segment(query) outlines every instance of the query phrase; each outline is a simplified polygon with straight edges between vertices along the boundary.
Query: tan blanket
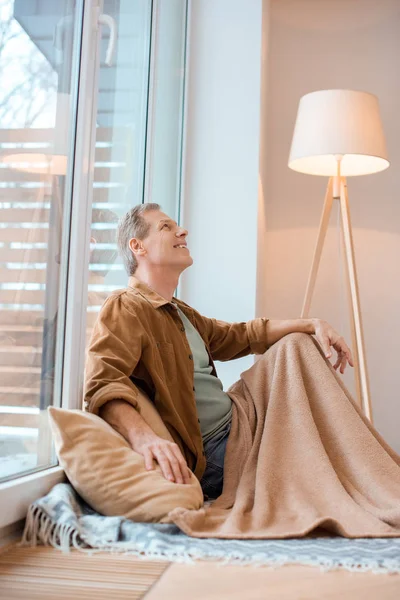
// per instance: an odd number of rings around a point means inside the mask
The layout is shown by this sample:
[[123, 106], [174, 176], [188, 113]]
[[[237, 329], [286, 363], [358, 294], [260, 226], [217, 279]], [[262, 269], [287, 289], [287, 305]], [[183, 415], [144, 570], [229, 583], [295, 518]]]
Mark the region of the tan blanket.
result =
[[233, 401], [233, 420], [226, 451], [223, 494], [211, 505], [196, 511], [177, 508], [168, 515], [186, 534], [196, 537], [239, 538], [277, 538], [300, 537], [318, 528], [347, 537], [400, 537], [400, 458], [370, 423], [356, 403], [313, 337], [303, 333], [295, 333], [284, 337], [270, 348], [228, 391]]

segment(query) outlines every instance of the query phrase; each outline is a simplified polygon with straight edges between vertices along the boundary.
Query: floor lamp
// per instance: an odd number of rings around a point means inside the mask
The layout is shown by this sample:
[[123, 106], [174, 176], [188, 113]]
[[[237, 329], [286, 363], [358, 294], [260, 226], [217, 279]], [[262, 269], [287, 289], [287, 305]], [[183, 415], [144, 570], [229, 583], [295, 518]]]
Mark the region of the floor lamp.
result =
[[302, 173], [329, 177], [323, 210], [301, 315], [302, 319], [308, 317], [312, 297], [324, 242], [328, 226], [333, 200], [338, 200], [340, 204], [341, 228], [350, 312], [350, 318], [356, 389], [358, 401], [368, 419], [372, 422], [372, 414], [359, 295], [346, 180], [347, 176], [364, 175], [378, 172], [387, 168], [389, 164], [377, 97], [369, 93], [350, 90], [323, 90], [307, 94], [300, 99], [289, 159], [289, 168]]

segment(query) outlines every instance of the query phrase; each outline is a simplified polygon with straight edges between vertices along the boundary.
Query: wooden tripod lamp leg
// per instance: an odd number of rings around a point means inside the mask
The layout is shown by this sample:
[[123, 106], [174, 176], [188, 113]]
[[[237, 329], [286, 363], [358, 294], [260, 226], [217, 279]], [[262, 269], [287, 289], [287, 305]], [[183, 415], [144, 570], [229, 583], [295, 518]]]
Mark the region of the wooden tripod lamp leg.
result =
[[[344, 263], [345, 271], [346, 288], [349, 311], [351, 335], [351, 345], [354, 368], [354, 375], [356, 391], [356, 399], [360, 407], [363, 408], [362, 401], [362, 393], [360, 373], [359, 358], [356, 337], [356, 331], [352, 300], [351, 299], [351, 294], [350, 277], [348, 267], [348, 263], [346, 260], [346, 249], [342, 223], [340, 227], [342, 250], [342, 258]], [[338, 199], [339, 203], [339, 210], [341, 213], [340, 199], [340, 195]]]
[[355, 353], [355, 370], [356, 384], [361, 393], [361, 397], [362, 407], [367, 418], [372, 422], [372, 409], [370, 397], [369, 384], [364, 345], [362, 322], [360, 309], [358, 285], [356, 271], [353, 240], [352, 235], [350, 214], [346, 183], [343, 177], [340, 186], [340, 208], [344, 241], [345, 257], [347, 267], [348, 281], [350, 289], [351, 312], [352, 326], [355, 338], [354, 355]]
[[329, 222], [333, 199], [333, 179], [332, 176], [329, 180], [326, 192], [323, 210], [319, 227], [319, 230], [309, 277], [304, 301], [301, 314], [301, 318], [308, 318], [312, 296], [314, 291], [316, 278], [318, 271], [320, 261], [324, 242]]

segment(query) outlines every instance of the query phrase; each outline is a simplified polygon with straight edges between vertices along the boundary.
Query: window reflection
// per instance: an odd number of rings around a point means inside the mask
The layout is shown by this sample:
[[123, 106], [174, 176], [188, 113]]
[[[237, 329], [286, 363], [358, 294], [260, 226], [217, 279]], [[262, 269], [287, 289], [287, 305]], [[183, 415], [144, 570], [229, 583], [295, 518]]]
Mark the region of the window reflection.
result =
[[[63, 214], [69, 199], [65, 198], [65, 180], [74, 130], [70, 118], [70, 94], [73, 62], [78, 60], [73, 51], [75, 21], [79, 18], [73, 1], [56, 0], [52, 3], [27, 3], [20, 0], [0, 0], [0, 69], [3, 77], [0, 91], [0, 388], [0, 480], [34, 469], [55, 464], [45, 408], [54, 401], [53, 371], [59, 296], [60, 249], [63, 233]], [[57, 26], [60, 32], [58, 49], [53, 43]]]

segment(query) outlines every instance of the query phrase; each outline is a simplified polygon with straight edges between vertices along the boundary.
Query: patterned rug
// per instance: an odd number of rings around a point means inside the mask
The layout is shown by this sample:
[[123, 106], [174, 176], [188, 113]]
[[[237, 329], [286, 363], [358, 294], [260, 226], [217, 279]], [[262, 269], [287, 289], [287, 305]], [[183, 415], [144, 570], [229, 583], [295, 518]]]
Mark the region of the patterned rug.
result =
[[370, 538], [348, 539], [321, 531], [302, 538], [279, 540], [248, 540], [200, 539], [187, 536], [176, 525], [136, 523], [121, 517], [105, 517], [95, 512], [79, 497], [70, 484], [62, 483], [56, 485], [46, 496], [34, 502], [29, 508], [21, 545], [34, 546], [38, 544], [50, 545], [63, 551], [68, 551], [71, 547], [86, 552], [107, 551], [128, 553], [147, 560], [152, 559], [191, 563], [197, 560], [219, 560], [224, 564], [235, 564], [278, 567], [287, 564], [300, 564], [319, 567], [323, 571], [341, 568], [353, 571], [368, 571], [376, 573], [400, 573], [400, 538]]

